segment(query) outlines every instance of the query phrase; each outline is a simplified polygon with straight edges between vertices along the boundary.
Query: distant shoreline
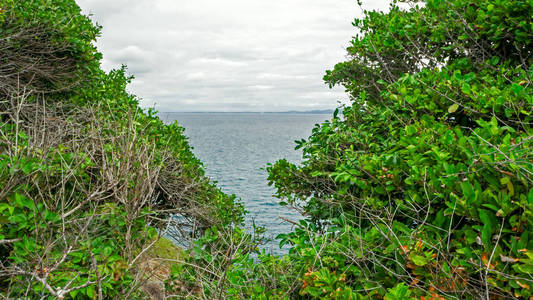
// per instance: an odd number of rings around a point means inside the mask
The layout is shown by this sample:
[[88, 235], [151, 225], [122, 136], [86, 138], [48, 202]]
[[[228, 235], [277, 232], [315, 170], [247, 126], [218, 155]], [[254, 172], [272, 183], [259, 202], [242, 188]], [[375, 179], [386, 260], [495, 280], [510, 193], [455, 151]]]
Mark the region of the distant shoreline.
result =
[[196, 111], [174, 112], [157, 112], [160, 114], [182, 114], [186, 113], [203, 114], [331, 114], [336, 110], [314, 110], [310, 111], [291, 111], [269, 112], [257, 112], [249, 111], [251, 112], [246, 111], [238, 112], [240, 111], [235, 112], [211, 111]]

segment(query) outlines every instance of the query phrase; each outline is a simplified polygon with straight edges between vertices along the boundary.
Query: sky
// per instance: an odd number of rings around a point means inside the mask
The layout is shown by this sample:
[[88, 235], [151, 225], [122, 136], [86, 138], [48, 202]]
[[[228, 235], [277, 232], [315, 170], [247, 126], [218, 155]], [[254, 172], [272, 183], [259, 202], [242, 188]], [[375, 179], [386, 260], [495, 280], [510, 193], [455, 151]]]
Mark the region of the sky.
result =
[[[337, 62], [346, 60], [346, 48], [355, 32], [351, 24], [355, 17], [359, 17], [363, 14], [354, 0], [115, 0], [76, 0], [82, 11], [103, 27], [102, 34], [97, 43], [98, 50], [103, 53], [102, 67], [106, 70], [118, 68], [123, 64], [128, 65], [128, 73], [136, 77], [127, 89], [141, 98], [141, 107], [153, 107], [162, 112], [216, 111], [220, 112], [253, 111], [261, 112], [274, 111], [334, 109], [341, 103], [346, 103], [348, 98], [341, 87], [330, 89], [322, 80], [325, 70], [332, 69]], [[390, 0], [365, 0], [362, 6], [368, 10], [387, 10]]]

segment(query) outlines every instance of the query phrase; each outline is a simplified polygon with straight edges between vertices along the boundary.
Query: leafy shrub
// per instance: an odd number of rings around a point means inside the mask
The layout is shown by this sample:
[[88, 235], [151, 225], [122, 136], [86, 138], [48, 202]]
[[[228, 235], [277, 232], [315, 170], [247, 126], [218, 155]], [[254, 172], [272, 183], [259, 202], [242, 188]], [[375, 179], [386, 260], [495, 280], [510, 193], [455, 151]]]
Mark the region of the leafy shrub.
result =
[[301, 293], [317, 297], [344, 298], [328, 291], [336, 289], [356, 291], [352, 297], [403, 299], [407, 297], [460, 298], [496, 297], [511, 298], [529, 298], [532, 294], [533, 225], [532, 150], [532, 81], [533, 6], [531, 1], [476, 1], [456, 0], [451, 1], [406, 1], [409, 9], [403, 9], [395, 2], [388, 13], [365, 11], [365, 17], [354, 22], [357, 32], [348, 49], [350, 60], [336, 65], [324, 78], [330, 86], [341, 84], [351, 96], [352, 104], [335, 113], [333, 119], [315, 127], [308, 140], [298, 142], [298, 147], [303, 149], [304, 164], [297, 166], [282, 160], [269, 167], [269, 180], [277, 189], [277, 195], [290, 205], [303, 207], [309, 223], [280, 238], [293, 246], [290, 255], [295, 264], [307, 266], [311, 273], [303, 277]]
[[145, 298], [145, 277], [139, 266], [176, 215], [197, 238], [190, 250], [174, 258], [164, 257], [171, 270], [164, 282], [168, 297], [284, 299], [294, 298], [363, 299], [531, 298], [533, 281], [533, 202], [531, 150], [533, 5], [529, 0], [505, 1], [395, 1], [387, 13], [366, 11], [362, 19], [353, 21], [358, 33], [347, 50], [350, 60], [338, 64], [323, 77], [330, 86], [344, 85], [353, 103], [335, 112], [331, 120], [315, 127], [309, 139], [297, 142], [305, 160], [298, 166], [283, 159], [268, 167], [270, 181], [285, 204], [303, 209], [306, 219], [299, 222], [293, 232], [280, 234], [280, 243], [292, 245], [287, 256], [280, 258], [256, 250], [263, 238], [240, 229], [244, 207], [232, 196], [227, 196], [210, 183], [177, 124], [164, 125], [151, 110], [141, 111], [137, 98], [124, 90], [130, 79], [123, 68], [106, 73], [98, 67], [101, 56], [91, 44], [100, 32], [71, 0], [8, 0], [0, 2], [0, 60], [0, 122], [0, 295], [11, 298]]
[[[100, 55], [92, 44], [100, 31], [80, 10], [73, 0], [39, 0], [17, 1], [0, 1], [0, 79], [0, 216], [0, 296], [10, 298], [60, 298], [69, 297], [82, 299], [125, 298], [142, 298], [146, 276], [138, 266], [148, 259], [149, 250], [169, 227], [179, 230], [190, 227], [192, 237], [200, 235], [208, 228], [234, 226], [242, 222], [243, 206], [232, 196], [225, 195], [204, 176], [201, 162], [193, 155], [181, 128], [177, 123], [163, 124], [152, 110], [143, 111], [138, 105], [138, 99], [125, 91], [129, 81], [124, 68], [106, 73], [100, 69]], [[180, 222], [173, 222], [176, 216], [181, 216]]]

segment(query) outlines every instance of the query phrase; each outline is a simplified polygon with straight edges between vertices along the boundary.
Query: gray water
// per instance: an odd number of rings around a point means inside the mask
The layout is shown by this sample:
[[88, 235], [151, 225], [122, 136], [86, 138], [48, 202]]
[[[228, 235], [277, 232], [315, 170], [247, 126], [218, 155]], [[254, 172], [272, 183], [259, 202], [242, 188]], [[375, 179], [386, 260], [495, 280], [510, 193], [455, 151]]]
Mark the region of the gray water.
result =
[[[248, 212], [246, 219], [246, 223], [249, 228], [252, 222], [267, 229], [266, 236], [272, 239], [278, 234], [291, 231], [293, 225], [284, 221], [279, 217], [297, 221], [300, 217], [298, 213], [278, 204], [279, 200], [272, 196], [275, 192], [274, 188], [268, 186], [266, 164], [284, 158], [293, 163], [299, 163], [301, 159], [301, 152], [294, 150], [295, 141], [309, 136], [315, 124], [320, 123], [330, 118], [330, 114], [286, 114], [234, 113], [161, 113], [160, 117], [166, 122], [177, 120], [179, 125], [185, 128], [185, 132], [196, 156], [204, 163], [207, 176], [218, 182], [218, 186], [226, 193], [233, 194], [242, 199]], [[273, 240], [264, 246], [269, 251], [278, 254], [286, 252], [279, 249], [277, 241]]]

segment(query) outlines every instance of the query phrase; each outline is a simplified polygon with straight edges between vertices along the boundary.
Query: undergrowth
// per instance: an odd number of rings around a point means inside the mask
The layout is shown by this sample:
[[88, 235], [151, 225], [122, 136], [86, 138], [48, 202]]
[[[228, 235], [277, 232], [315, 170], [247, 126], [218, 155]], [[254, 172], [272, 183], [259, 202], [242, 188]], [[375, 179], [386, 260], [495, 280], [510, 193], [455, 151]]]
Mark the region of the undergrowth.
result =
[[[192, 153], [180, 126], [162, 123], [152, 110], [140, 110], [137, 98], [125, 91], [129, 79], [124, 68], [106, 73], [100, 69], [101, 56], [92, 45], [100, 29], [81, 13], [73, 0], [1, 0], [0, 5], [0, 239], [0, 295], [5, 298], [87, 298], [313, 299], [531, 299], [533, 295], [533, 230], [532, 145], [533, 3], [529, 0], [394, 1], [388, 12], [363, 11], [363, 17], [354, 21], [356, 33], [347, 50], [348, 60], [338, 64], [323, 77], [329, 86], [343, 85], [352, 102], [336, 111], [332, 119], [314, 127], [311, 137], [296, 142], [303, 153], [303, 164], [296, 165], [282, 159], [266, 168], [281, 204], [302, 212], [303, 220], [295, 223], [295, 230], [278, 235], [280, 245], [290, 245], [289, 253], [280, 258], [260, 250], [262, 228], [250, 233], [242, 228], [243, 205], [233, 196], [225, 195], [204, 176], [201, 164]], [[182, 250], [172, 244], [186, 241]]]
[[181, 128], [175, 123], [166, 125], [150, 110], [142, 110], [138, 105], [138, 99], [125, 90], [131, 78], [126, 76], [124, 68], [106, 73], [100, 69], [100, 55], [92, 45], [101, 30], [81, 13], [74, 1], [4, 0], [0, 2], [0, 206], [0, 296], [10, 298], [141, 298], [146, 296], [143, 290], [146, 280], [141, 267], [160, 245], [159, 238], [170, 229], [184, 233], [179, 239], [190, 239], [200, 235], [208, 228], [231, 226], [242, 222], [243, 206], [232, 196], [225, 195], [205, 177], [200, 161], [194, 157]]

